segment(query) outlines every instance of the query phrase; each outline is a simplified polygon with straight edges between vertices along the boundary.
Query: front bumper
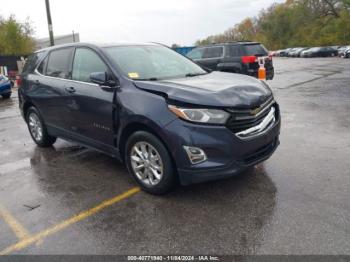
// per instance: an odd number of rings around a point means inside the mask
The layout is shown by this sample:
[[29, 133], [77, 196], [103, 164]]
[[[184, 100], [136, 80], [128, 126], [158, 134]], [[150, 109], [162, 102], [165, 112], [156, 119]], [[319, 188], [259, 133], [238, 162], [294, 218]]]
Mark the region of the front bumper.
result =
[[[258, 136], [251, 139], [240, 139], [231, 131], [227, 128], [223, 126], [197, 125], [177, 119], [172, 122], [165, 127], [167, 134], [167, 144], [172, 156], [176, 163], [177, 169], [181, 184], [184, 185], [229, 177], [237, 174], [248, 168], [269, 158], [276, 149], [279, 144], [280, 122], [280, 114], [271, 128], [266, 132]], [[204, 162], [193, 165], [189, 160], [183, 148], [184, 145], [198, 147], [205, 151], [208, 159]]]

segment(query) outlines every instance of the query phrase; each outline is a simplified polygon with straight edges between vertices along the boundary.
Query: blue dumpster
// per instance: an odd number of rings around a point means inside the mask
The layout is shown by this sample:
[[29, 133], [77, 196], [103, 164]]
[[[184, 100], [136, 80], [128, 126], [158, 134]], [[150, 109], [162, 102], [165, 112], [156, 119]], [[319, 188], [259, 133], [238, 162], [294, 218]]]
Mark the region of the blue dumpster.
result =
[[175, 51], [183, 55], [185, 55], [197, 46], [189, 46], [187, 47], [178, 47], [174, 48]]

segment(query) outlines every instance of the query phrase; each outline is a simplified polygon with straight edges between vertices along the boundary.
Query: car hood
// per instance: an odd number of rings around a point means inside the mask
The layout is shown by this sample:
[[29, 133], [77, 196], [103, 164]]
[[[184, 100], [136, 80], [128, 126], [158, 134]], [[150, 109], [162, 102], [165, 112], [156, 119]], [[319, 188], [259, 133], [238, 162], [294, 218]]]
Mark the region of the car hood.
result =
[[208, 74], [192, 77], [188, 77], [184, 78], [158, 81], [135, 81], [134, 83], [137, 87], [147, 91], [165, 94], [169, 99], [191, 104], [200, 105], [220, 107], [245, 108], [253, 108], [260, 105], [273, 95], [269, 87], [264, 82], [249, 76], [239, 74], [219, 72], [213, 72]]

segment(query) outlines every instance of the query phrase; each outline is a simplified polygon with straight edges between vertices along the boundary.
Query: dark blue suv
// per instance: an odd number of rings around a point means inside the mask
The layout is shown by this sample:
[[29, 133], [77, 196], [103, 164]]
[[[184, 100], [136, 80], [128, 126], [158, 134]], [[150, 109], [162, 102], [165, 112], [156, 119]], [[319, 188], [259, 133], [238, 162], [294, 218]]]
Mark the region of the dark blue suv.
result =
[[208, 72], [187, 58], [164, 46], [155, 44], [141, 44], [95, 45], [79, 43], [58, 46], [38, 51], [29, 57], [22, 74], [19, 95], [20, 108], [33, 139], [38, 146], [45, 147], [51, 146], [55, 142], [57, 137], [75, 141], [83, 145], [104, 152], [125, 162], [129, 171], [144, 190], [154, 194], [166, 193], [178, 181], [183, 185], [228, 177], [267, 159], [274, 151], [279, 143], [280, 121], [279, 107], [266, 83], [245, 75], [220, 72]]

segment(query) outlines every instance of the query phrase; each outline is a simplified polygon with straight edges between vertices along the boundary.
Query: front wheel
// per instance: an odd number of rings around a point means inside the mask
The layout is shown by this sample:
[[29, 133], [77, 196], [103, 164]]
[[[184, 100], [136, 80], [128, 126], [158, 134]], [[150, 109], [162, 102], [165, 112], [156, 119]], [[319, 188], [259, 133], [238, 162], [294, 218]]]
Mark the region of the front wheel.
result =
[[142, 131], [138, 131], [131, 135], [126, 144], [125, 157], [128, 170], [143, 190], [149, 193], [158, 195], [169, 192], [175, 184], [175, 173], [173, 164], [167, 149], [159, 139], [150, 133]]
[[41, 147], [49, 147], [56, 142], [56, 137], [53, 137], [48, 134], [45, 124], [38, 111], [35, 107], [30, 107], [27, 112], [26, 118], [29, 131], [32, 138], [37, 145]]

